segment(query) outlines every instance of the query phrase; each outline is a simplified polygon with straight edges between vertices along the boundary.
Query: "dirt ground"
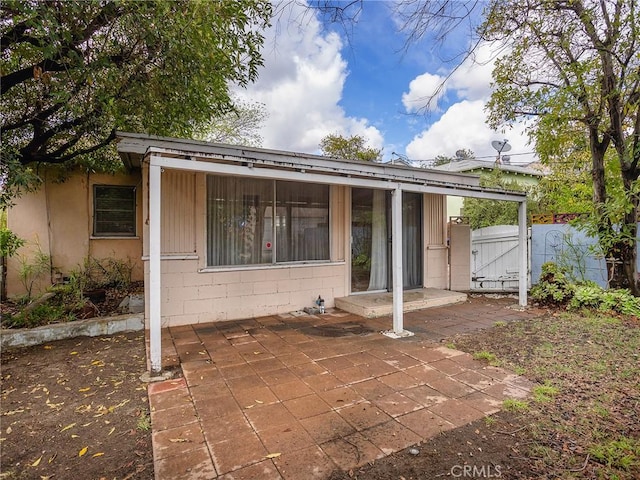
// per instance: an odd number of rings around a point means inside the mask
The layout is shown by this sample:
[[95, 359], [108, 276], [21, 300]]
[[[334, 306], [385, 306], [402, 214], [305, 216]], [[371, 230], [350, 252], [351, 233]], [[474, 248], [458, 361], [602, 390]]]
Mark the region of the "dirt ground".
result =
[[[543, 385], [528, 403], [442, 434], [416, 446], [417, 452], [401, 451], [353, 471], [334, 471], [331, 480], [363, 479], [368, 480], [408, 480], [446, 478], [503, 478], [510, 479], [595, 478], [640, 479], [640, 359], [640, 324], [638, 320], [611, 317], [550, 314], [536, 320], [499, 325], [486, 331], [449, 339], [442, 343], [472, 353], [476, 352]], [[105, 337], [72, 339], [2, 353], [1, 453], [0, 479], [152, 479], [154, 475], [146, 388], [139, 378], [146, 365], [142, 332]]]
[[150, 423], [146, 385], [138, 379], [146, 369], [146, 362], [143, 332], [135, 332], [110, 336], [89, 338], [85, 337], [53, 342], [37, 346], [4, 351], [1, 358], [2, 376], [0, 431], [0, 479], [6, 479], [145, 479], [154, 479]]

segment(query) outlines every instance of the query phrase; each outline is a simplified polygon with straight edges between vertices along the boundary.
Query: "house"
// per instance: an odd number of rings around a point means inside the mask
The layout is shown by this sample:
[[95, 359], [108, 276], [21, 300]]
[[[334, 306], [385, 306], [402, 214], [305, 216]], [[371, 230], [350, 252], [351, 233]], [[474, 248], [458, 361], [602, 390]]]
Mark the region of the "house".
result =
[[[541, 177], [545, 176], [548, 173], [539, 165], [534, 164], [526, 165], [515, 165], [510, 163], [508, 156], [504, 156], [502, 161], [498, 163], [494, 161], [485, 161], [473, 159], [455, 159], [450, 162], [433, 167], [435, 170], [479, 175], [491, 173], [497, 168], [503, 175], [506, 181], [512, 181], [526, 187], [537, 185]], [[447, 212], [448, 216], [460, 216], [464, 214], [463, 209], [463, 198], [460, 197], [450, 196], [447, 201]]]
[[[151, 331], [151, 365], [153, 371], [160, 371], [160, 327], [269, 315], [299, 310], [321, 296], [328, 308], [334, 306], [337, 298], [368, 292], [393, 291], [393, 332], [403, 334], [403, 291], [407, 289], [448, 288], [448, 251], [446, 233], [446, 196], [453, 195], [519, 202], [522, 245], [526, 245], [526, 194], [480, 187], [476, 176], [395, 165], [333, 159], [321, 156], [126, 133], [118, 133], [118, 150], [130, 176], [113, 179], [113, 186], [133, 189], [119, 200], [128, 205], [135, 196], [135, 211], [122, 216], [108, 211], [118, 195], [101, 189], [105, 178], [72, 176], [73, 185], [61, 185], [38, 195], [38, 223], [46, 225], [47, 206], [72, 203], [71, 195], [84, 196], [74, 222], [85, 224], [69, 230], [59, 227], [49, 229], [50, 244], [57, 248], [75, 235], [85, 252], [114, 248], [114, 254], [122, 255], [127, 248], [140, 249], [138, 260], [144, 270], [147, 326]], [[526, 305], [526, 281], [520, 291], [520, 304]], [[69, 221], [61, 211], [54, 216], [61, 222]], [[526, 278], [526, 248], [522, 248], [522, 259]], [[55, 193], [70, 198], [52, 200]], [[61, 264], [54, 251], [54, 263]], [[101, 194], [110, 200], [101, 202]]]

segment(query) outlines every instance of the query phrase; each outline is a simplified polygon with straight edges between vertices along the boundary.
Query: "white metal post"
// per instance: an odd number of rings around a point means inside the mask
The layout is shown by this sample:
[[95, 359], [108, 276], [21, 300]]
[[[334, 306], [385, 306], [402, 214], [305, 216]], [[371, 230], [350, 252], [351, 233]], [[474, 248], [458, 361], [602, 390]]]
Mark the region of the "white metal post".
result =
[[151, 370], [154, 374], [162, 371], [161, 352], [161, 177], [162, 167], [153, 164], [154, 158], [152, 156], [149, 168], [149, 278], [149, 294], [150, 344]]
[[518, 215], [519, 235], [519, 305], [523, 307], [527, 305], [528, 272], [528, 241], [527, 228], [526, 205], [526, 200], [519, 203]]
[[393, 285], [393, 331], [396, 335], [400, 335], [404, 332], [403, 321], [403, 284], [402, 243], [402, 190], [399, 185], [392, 193], [392, 269], [393, 273], [392, 277]]

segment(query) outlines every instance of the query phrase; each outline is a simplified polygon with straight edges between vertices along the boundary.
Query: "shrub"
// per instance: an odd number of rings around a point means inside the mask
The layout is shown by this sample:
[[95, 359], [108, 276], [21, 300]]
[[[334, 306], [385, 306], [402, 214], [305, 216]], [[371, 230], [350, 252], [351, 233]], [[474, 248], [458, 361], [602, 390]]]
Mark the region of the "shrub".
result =
[[542, 304], [552, 306], [564, 306], [570, 301], [574, 294], [575, 287], [568, 279], [566, 270], [552, 262], [547, 262], [542, 265], [542, 270], [539, 283], [532, 288], [530, 294], [533, 299]]

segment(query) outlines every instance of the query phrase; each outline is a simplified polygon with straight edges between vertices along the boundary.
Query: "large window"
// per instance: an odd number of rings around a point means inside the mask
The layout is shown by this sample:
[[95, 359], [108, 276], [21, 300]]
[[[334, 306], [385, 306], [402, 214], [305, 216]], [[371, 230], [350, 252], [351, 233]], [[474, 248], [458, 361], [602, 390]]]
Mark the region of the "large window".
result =
[[318, 261], [329, 260], [329, 189], [327, 185], [229, 177], [209, 175], [207, 182], [207, 261], [209, 266], [255, 265], [288, 262]]
[[94, 185], [94, 209], [93, 236], [99, 236], [132, 237], [136, 236], [136, 187], [132, 186], [118, 186]]

